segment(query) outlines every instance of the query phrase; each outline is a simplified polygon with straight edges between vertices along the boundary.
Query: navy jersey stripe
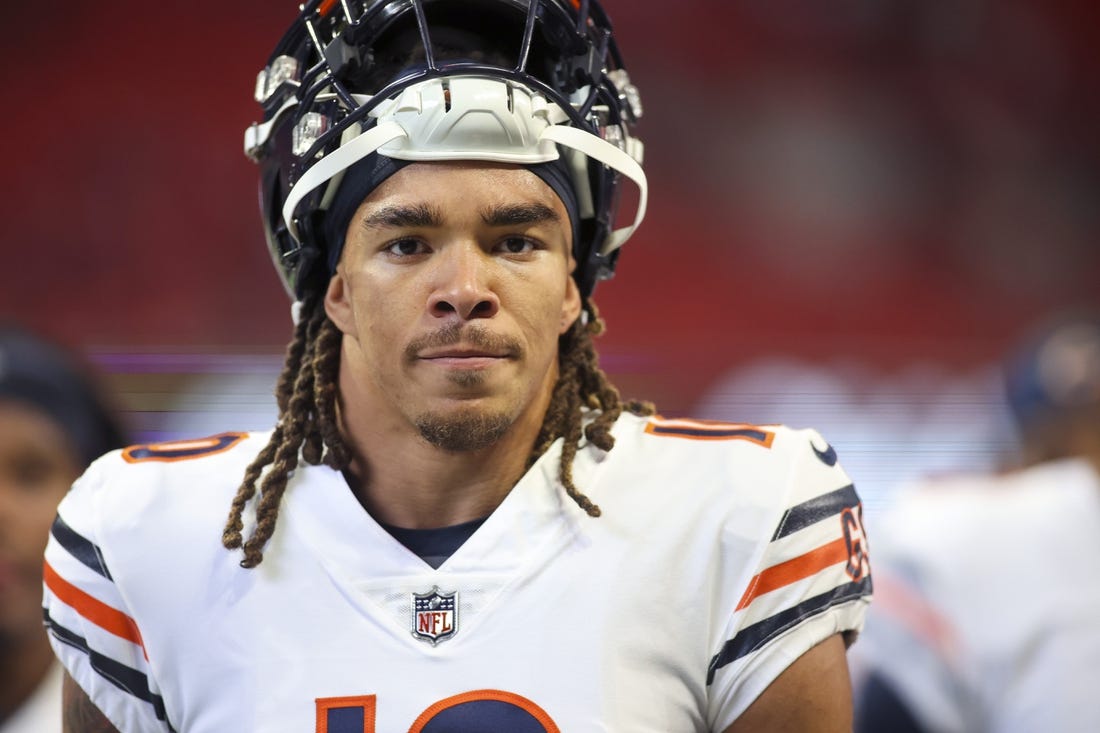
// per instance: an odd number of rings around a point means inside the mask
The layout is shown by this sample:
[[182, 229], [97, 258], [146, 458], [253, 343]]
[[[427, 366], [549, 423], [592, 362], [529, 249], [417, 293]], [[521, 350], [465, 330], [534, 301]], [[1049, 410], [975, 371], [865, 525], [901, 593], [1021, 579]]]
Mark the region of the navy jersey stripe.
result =
[[165, 723], [170, 731], [175, 732], [167, 718], [163, 698], [150, 690], [147, 676], [143, 673], [90, 649], [85, 638], [56, 622], [49, 614], [48, 609], [43, 609], [45, 626], [58, 640], [75, 648], [88, 655], [91, 666], [96, 672], [120, 689], [151, 705], [157, 718]]
[[99, 547], [79, 534], [63, 521], [61, 517], [57, 515], [51, 528], [51, 534], [57, 542], [69, 552], [72, 556], [97, 573], [109, 580], [113, 580], [109, 572]]
[[685, 436], [718, 438], [723, 437], [746, 437], [762, 442], [767, 440], [768, 433], [757, 429], [735, 428], [717, 428], [673, 426], [654, 424], [651, 428], [652, 433], [662, 435], [681, 435]]
[[839, 515], [845, 508], [853, 508], [859, 505], [860, 501], [853, 484], [850, 484], [842, 488], [813, 498], [788, 509], [784, 514], [771, 541], [779, 539], [829, 517]]
[[769, 641], [808, 618], [821, 613], [833, 607], [872, 593], [871, 577], [867, 576], [861, 581], [848, 583], [837, 587], [830, 591], [808, 599], [797, 605], [742, 629], [733, 638], [726, 641], [721, 651], [713, 657], [708, 667], [707, 685], [711, 684], [718, 669], [761, 648]]

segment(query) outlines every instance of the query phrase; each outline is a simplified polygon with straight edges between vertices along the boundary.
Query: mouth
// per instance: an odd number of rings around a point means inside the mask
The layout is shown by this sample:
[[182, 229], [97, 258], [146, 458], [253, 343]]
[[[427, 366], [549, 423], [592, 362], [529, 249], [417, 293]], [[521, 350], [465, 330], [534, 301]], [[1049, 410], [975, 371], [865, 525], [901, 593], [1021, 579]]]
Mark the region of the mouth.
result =
[[405, 357], [409, 363], [420, 362], [450, 369], [469, 370], [483, 369], [523, 358], [524, 350], [521, 343], [513, 337], [491, 332], [483, 326], [453, 324], [444, 328], [412, 340], [405, 349]]
[[484, 369], [511, 359], [511, 354], [503, 351], [488, 351], [476, 348], [451, 347], [446, 349], [430, 350], [417, 355], [419, 360], [442, 367], [460, 369]]

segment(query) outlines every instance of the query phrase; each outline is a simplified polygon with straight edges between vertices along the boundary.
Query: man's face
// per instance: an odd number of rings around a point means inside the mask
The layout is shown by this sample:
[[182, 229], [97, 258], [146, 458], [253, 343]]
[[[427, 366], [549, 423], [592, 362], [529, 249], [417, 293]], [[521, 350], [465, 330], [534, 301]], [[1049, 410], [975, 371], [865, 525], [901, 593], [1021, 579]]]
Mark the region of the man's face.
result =
[[0, 399], [0, 657], [8, 643], [42, 633], [42, 558], [57, 506], [79, 473], [80, 467], [65, 433], [53, 420], [38, 410], [18, 402]]
[[344, 334], [341, 384], [345, 411], [360, 411], [377, 429], [414, 431], [433, 444], [450, 451], [475, 450], [491, 445], [522, 417], [538, 425], [557, 377], [557, 341], [580, 314], [580, 297], [572, 279], [571, 228], [565, 208], [549, 186], [524, 168], [491, 163], [413, 163], [389, 178], [366, 198], [351, 220], [341, 260], [326, 295], [326, 311]]

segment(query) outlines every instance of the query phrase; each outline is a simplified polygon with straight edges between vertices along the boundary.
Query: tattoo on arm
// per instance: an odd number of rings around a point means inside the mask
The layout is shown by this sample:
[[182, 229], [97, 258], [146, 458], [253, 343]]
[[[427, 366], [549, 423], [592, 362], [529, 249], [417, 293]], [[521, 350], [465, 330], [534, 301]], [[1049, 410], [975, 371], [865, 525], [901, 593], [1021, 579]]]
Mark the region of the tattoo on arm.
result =
[[65, 673], [62, 691], [62, 705], [63, 733], [120, 733], [97, 707], [92, 702], [84, 691], [72, 678], [69, 674]]

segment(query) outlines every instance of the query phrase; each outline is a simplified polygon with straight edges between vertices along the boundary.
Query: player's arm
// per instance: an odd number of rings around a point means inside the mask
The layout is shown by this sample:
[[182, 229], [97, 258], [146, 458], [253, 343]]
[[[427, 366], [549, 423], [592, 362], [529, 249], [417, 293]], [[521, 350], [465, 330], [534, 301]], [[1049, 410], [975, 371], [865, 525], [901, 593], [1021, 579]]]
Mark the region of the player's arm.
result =
[[62, 707], [63, 733], [120, 733], [113, 725], [92, 702], [82, 688], [65, 671], [62, 692]]
[[843, 639], [837, 633], [810, 649], [783, 671], [724, 733], [753, 733], [761, 731], [773, 733], [852, 733], [852, 692]]

